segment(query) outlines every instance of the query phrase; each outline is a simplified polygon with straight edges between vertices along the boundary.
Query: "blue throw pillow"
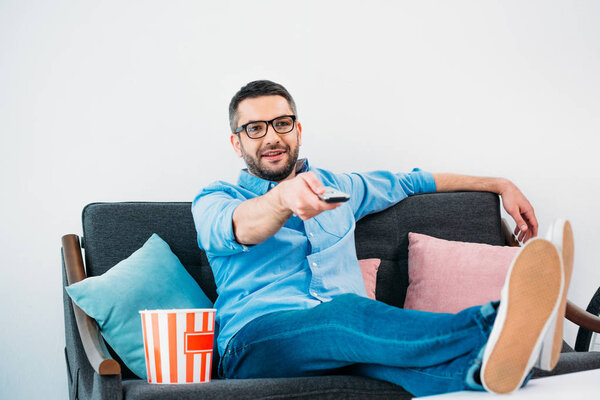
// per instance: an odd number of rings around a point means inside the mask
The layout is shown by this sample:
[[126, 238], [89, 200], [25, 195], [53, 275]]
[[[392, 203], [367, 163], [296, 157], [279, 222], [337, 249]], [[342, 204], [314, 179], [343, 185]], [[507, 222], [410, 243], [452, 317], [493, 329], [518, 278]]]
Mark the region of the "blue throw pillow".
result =
[[185, 269], [179, 260], [172, 252], [168, 244], [154, 233], [143, 246], [126, 259], [117, 264], [101, 276], [90, 277], [67, 287], [66, 291], [74, 301], [84, 312], [97, 321], [102, 335], [131, 371], [143, 379], [147, 379], [141, 321], [139, 311], [146, 309], [171, 309], [212, 308], [213, 305], [196, 282]]

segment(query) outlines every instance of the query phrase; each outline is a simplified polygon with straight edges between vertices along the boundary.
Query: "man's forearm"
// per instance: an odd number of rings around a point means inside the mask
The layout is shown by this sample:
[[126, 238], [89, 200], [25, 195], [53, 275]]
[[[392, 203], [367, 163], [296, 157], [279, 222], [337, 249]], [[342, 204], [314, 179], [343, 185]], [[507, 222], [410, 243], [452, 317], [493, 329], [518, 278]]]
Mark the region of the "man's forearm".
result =
[[287, 209], [282, 206], [279, 188], [276, 187], [264, 195], [243, 202], [234, 210], [233, 217], [233, 229], [235, 238], [238, 243], [246, 245], [260, 244], [272, 236], [282, 227], [292, 214], [291, 210]]
[[327, 203], [318, 197], [326, 189], [313, 172], [309, 171], [298, 175], [292, 179], [283, 181], [264, 195], [242, 202], [233, 212], [233, 227], [235, 239], [241, 244], [260, 244], [275, 234], [293, 214], [304, 220], [310, 219], [324, 211], [331, 210], [341, 205], [343, 203]]
[[433, 175], [436, 185], [436, 191], [487, 191], [499, 194], [503, 193], [509, 184], [511, 182], [503, 178], [493, 178], [479, 177], [463, 175], [443, 173], [435, 173]]
[[502, 199], [502, 203], [504, 208], [507, 212], [516, 222], [516, 227], [514, 233], [518, 238], [518, 240], [525, 242], [537, 235], [538, 227], [538, 223], [533, 208], [527, 199], [517, 187], [514, 183], [507, 179], [501, 178], [485, 178], [452, 174], [439, 173], [433, 175], [436, 185], [436, 191], [487, 191], [499, 194]]

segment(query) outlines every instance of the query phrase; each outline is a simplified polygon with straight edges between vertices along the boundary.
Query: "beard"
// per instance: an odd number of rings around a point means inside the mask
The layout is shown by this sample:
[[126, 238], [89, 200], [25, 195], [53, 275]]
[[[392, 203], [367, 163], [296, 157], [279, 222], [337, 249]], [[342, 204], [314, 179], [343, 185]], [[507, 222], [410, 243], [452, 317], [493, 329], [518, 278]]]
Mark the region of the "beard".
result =
[[278, 167], [270, 167], [262, 165], [260, 156], [255, 157], [246, 152], [240, 141], [240, 147], [242, 154], [244, 160], [250, 173], [262, 179], [270, 181], [279, 182], [283, 180], [289, 176], [295, 168], [299, 152], [299, 147], [297, 143], [292, 150], [288, 145], [279, 146], [270, 146], [263, 148], [258, 151], [258, 154], [271, 150], [284, 150], [288, 156], [287, 162], [283, 165]]

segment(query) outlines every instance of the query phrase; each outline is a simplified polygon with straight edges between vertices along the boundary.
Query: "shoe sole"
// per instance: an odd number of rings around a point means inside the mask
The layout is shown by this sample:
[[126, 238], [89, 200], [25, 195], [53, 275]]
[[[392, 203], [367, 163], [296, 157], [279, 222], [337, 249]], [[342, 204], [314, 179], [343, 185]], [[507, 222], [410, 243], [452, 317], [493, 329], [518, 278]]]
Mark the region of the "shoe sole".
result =
[[543, 341], [539, 359], [536, 367], [548, 371], [553, 370], [559, 361], [562, 349], [564, 320], [566, 307], [567, 295], [573, 268], [574, 250], [574, 244], [572, 228], [569, 221], [558, 219], [553, 223], [546, 239], [552, 242], [559, 250], [563, 264], [564, 280], [564, 287], [559, 308], [553, 323], [554, 328], [548, 331]]
[[498, 313], [484, 352], [481, 380], [485, 389], [498, 394], [508, 394], [519, 388], [538, 358], [542, 342], [547, 331], [552, 324], [552, 318], [557, 312], [563, 288], [562, 262], [555, 246], [547, 240], [535, 238], [529, 241], [518, 254], [510, 267], [503, 290]]
[[565, 221], [559, 224], [560, 232], [559, 230], [561, 245], [561, 254], [564, 272], [564, 287], [560, 304], [556, 318], [556, 325], [552, 350], [552, 355], [550, 363], [547, 367], [551, 370], [555, 367], [559, 360], [562, 348], [564, 319], [566, 310], [566, 306], [567, 294], [573, 269], [574, 259], [574, 244], [572, 227], [569, 221]]

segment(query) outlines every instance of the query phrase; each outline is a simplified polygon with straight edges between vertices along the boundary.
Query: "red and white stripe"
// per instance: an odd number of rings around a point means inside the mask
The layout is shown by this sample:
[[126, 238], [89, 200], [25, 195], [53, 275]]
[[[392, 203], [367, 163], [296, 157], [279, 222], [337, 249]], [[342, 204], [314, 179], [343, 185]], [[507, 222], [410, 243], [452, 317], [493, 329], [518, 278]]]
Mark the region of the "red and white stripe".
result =
[[148, 382], [153, 383], [188, 383], [209, 382], [211, 376], [212, 348], [214, 329], [215, 309], [205, 309], [201, 310], [169, 310], [141, 311], [143, 333], [145, 345], [145, 352]]

